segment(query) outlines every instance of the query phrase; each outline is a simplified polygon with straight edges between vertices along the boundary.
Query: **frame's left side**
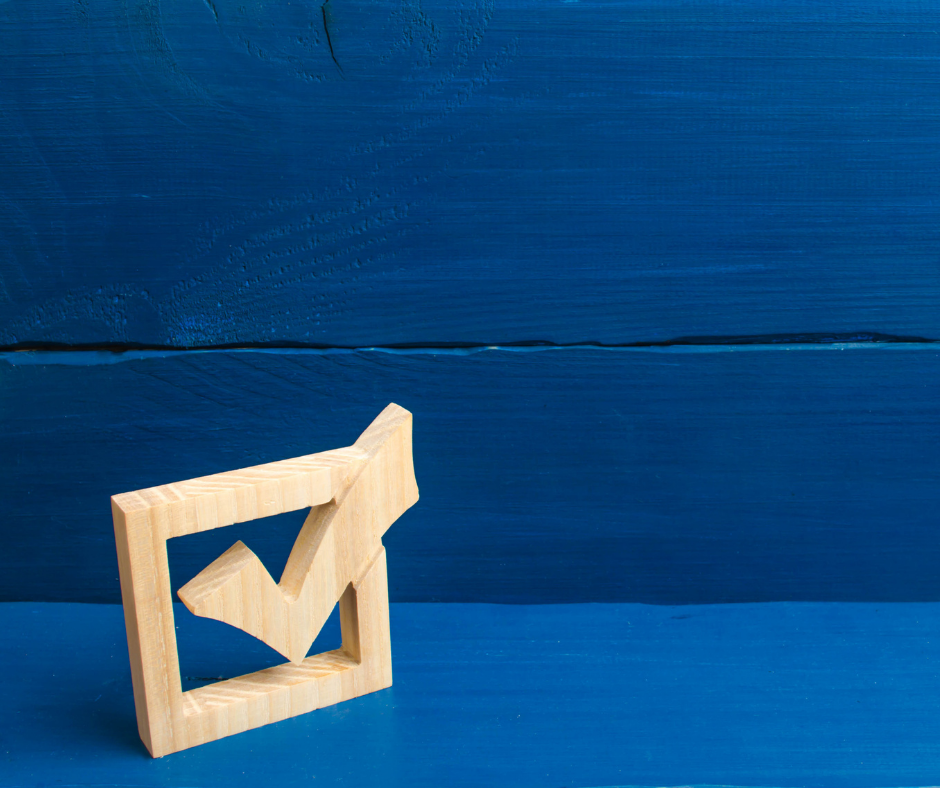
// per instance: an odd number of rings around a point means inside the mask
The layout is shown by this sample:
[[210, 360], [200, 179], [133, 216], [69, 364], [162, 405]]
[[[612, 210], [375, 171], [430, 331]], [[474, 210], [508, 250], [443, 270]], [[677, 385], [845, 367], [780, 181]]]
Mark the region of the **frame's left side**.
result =
[[164, 536], [152, 521], [150, 507], [128, 505], [117, 495], [111, 501], [136, 712], [140, 736], [154, 758], [180, 749], [181, 740], [186, 738], [166, 542]]

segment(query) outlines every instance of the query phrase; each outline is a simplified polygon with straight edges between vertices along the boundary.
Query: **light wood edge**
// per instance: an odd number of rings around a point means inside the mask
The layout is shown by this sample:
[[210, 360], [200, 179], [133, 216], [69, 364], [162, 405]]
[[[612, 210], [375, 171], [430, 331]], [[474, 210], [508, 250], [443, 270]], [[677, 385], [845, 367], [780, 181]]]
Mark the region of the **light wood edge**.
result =
[[368, 456], [363, 450], [354, 446], [345, 448], [116, 495], [111, 500], [128, 516], [142, 511], [148, 513], [152, 524], [167, 539], [324, 504], [333, 499], [337, 490], [342, 489], [348, 476], [355, 473]]

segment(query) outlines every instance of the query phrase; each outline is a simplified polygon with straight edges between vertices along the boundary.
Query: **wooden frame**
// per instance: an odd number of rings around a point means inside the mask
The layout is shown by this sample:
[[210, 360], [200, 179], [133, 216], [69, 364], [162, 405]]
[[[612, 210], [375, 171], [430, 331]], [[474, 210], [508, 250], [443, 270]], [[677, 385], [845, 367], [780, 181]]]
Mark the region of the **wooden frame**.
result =
[[[139, 734], [154, 758], [388, 687], [392, 684], [386, 560], [381, 538], [389, 526], [419, 498], [412, 461], [411, 414], [395, 404], [389, 405], [351, 447], [114, 496], [112, 508]], [[182, 588], [179, 595], [192, 612], [241, 627], [286, 655], [292, 662], [183, 693], [181, 685], [166, 544], [168, 539], [308, 507], [312, 507], [277, 586], [255, 555], [240, 541]], [[306, 658], [305, 654], [336, 603], [340, 605], [342, 649]]]

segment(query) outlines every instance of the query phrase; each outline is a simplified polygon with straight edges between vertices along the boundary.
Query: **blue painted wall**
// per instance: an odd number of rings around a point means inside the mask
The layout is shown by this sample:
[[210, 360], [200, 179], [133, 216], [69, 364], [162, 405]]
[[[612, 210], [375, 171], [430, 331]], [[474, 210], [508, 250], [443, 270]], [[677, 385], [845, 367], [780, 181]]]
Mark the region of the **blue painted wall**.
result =
[[[633, 601], [666, 603], [797, 600], [923, 601], [940, 599], [937, 485], [940, 474], [940, 349], [929, 345], [803, 346], [743, 348], [581, 349], [442, 351], [243, 351], [103, 353], [9, 353], [0, 358], [0, 409], [9, 428], [0, 436], [0, 453], [9, 463], [0, 481], [5, 541], [0, 557], [0, 598], [118, 602], [119, 592], [108, 497], [115, 493], [351, 444], [383, 406], [392, 400], [414, 411], [415, 466], [422, 500], [386, 534], [393, 601]], [[169, 549], [173, 584], [179, 587], [241, 537], [278, 576], [304, 516], [295, 514], [172, 541]]]
[[254, 0], [49, 0], [6, 0], [0, 7], [0, 343], [109, 343], [184, 346], [268, 342], [352, 346], [401, 343], [644, 342], [703, 336], [873, 332], [932, 338], [940, 336], [938, 261], [940, 6], [919, 1], [811, 3], [780, 1], [339, 0], [265, 4]]
[[[346, 444], [392, 399], [414, 411], [421, 502], [388, 535], [393, 600], [534, 601], [936, 600], [937, 361], [940, 227], [940, 7], [923, 2], [559, 2], [426, 0], [265, 3], [226, 0], [9, 0], [0, 3], [0, 156], [0, 471], [0, 599], [113, 601], [119, 598], [107, 499], [113, 493]], [[298, 526], [289, 516], [245, 535], [274, 567]], [[184, 581], [229, 543], [174, 545], [174, 582]], [[593, 347], [659, 343], [698, 351], [606, 350]], [[119, 355], [80, 351], [101, 346], [152, 351]], [[417, 346], [407, 354], [335, 348]], [[228, 352], [231, 345], [271, 346], [276, 353]], [[566, 345], [543, 353], [485, 347]]]

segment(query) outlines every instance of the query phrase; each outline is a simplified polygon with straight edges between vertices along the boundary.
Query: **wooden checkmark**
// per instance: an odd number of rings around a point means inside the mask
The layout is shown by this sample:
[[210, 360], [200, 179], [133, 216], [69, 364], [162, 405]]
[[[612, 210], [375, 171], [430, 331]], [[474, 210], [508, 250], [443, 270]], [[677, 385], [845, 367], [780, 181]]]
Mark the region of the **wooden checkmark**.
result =
[[331, 470], [333, 500], [312, 508], [297, 538], [279, 583], [275, 582], [256, 555], [240, 540], [178, 591], [179, 596], [189, 610], [199, 616], [216, 619], [248, 632], [299, 665], [334, 607], [351, 584], [353, 588], [382, 554], [382, 535], [419, 497], [413, 468], [411, 440], [411, 413], [394, 404], [388, 406], [351, 447], [311, 457], [309, 461], [321, 462]]

